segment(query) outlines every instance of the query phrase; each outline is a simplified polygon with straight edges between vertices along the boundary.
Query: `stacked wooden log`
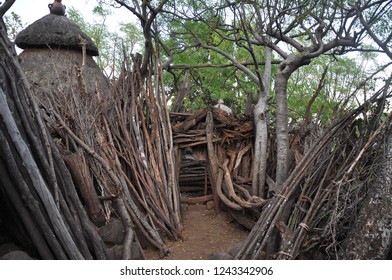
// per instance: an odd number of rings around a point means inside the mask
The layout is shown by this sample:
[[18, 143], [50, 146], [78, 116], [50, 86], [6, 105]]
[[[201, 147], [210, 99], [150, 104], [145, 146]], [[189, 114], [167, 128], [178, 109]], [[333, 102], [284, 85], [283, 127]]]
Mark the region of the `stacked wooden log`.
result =
[[207, 161], [203, 160], [189, 159], [183, 158], [180, 167], [179, 180], [180, 192], [198, 192], [206, 194], [210, 191], [210, 187], [209, 179], [207, 175], [206, 162]]
[[[182, 194], [188, 193], [187, 197], [182, 197], [181, 201], [188, 203], [204, 202], [214, 199], [216, 211], [220, 211], [221, 206], [234, 211], [238, 211], [246, 209], [257, 209], [264, 204], [264, 200], [250, 195], [251, 177], [251, 165], [253, 130], [253, 124], [249, 118], [241, 119], [218, 108], [209, 108], [193, 113], [171, 113], [174, 144], [178, 147], [180, 156], [178, 165], [181, 167], [179, 172], [180, 188]], [[198, 194], [192, 194], [190, 199], [188, 195], [192, 191]]]
[[193, 113], [183, 113], [171, 112], [170, 115], [172, 124], [174, 144], [177, 144], [179, 149], [183, 149], [189, 147], [193, 147], [207, 144], [206, 121], [207, 115], [210, 111], [213, 115], [215, 125], [215, 129], [213, 138], [213, 142], [228, 143], [237, 140], [241, 141], [253, 138], [253, 124], [249, 118], [240, 119], [233, 115], [229, 115], [223, 110], [216, 108], [209, 108], [202, 111], [197, 111]]

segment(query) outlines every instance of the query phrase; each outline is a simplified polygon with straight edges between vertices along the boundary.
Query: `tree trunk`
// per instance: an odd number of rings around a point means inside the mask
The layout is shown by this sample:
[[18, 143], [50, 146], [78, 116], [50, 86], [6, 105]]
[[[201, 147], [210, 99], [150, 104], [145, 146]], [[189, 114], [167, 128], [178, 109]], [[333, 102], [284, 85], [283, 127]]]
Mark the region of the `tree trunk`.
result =
[[253, 178], [252, 181], [252, 194], [260, 197], [264, 197], [265, 193], [266, 170], [268, 141], [268, 125], [267, 120], [268, 100], [270, 84], [271, 74], [272, 50], [268, 47], [266, 47], [266, 54], [264, 72], [264, 80], [259, 82], [261, 91], [258, 97], [258, 101], [254, 109], [255, 139], [255, 153], [252, 168], [253, 168], [252, 173]]
[[368, 192], [368, 194], [363, 202], [356, 222], [350, 233], [344, 242], [342, 248], [338, 254], [339, 258], [344, 259], [387, 259], [392, 247], [392, 226], [391, 222], [392, 218], [392, 135], [390, 132], [386, 146], [384, 159], [380, 165], [381, 169], [376, 173], [374, 181]]
[[285, 60], [280, 63], [275, 79], [276, 112], [276, 130], [277, 152], [276, 184], [276, 193], [280, 192], [282, 187], [288, 176], [289, 148], [288, 123], [288, 100], [287, 91], [288, 81], [292, 73], [300, 67], [310, 63], [310, 61], [305, 55], [295, 54], [289, 54]]
[[[270, 187], [270, 191], [281, 195], [285, 183], [289, 174], [289, 146], [288, 123], [288, 100], [287, 91], [288, 81], [292, 73], [301, 66], [304, 60], [303, 56], [292, 54], [290, 54], [279, 66], [275, 79], [276, 112], [276, 133], [277, 151], [276, 180], [275, 189]], [[271, 237], [268, 244], [267, 251], [269, 255], [274, 254], [278, 248], [279, 239], [278, 230], [274, 228], [272, 231]], [[289, 217], [293, 203], [294, 203], [295, 199], [291, 198], [283, 209], [281, 216], [282, 221], [286, 222]]]
[[267, 152], [268, 138], [268, 130], [267, 119], [266, 115], [268, 106], [268, 97], [266, 92], [261, 92], [257, 103], [254, 109], [255, 137], [255, 150], [253, 163], [252, 168], [253, 168], [252, 175], [253, 173], [252, 186], [252, 195], [263, 197], [264, 195], [264, 190], [266, 175]]
[[276, 130], [277, 152], [276, 180], [276, 185], [277, 189], [273, 191], [279, 193], [288, 175], [289, 142], [288, 131], [288, 110], [287, 87], [288, 81], [290, 74], [285, 71], [284, 70], [288, 67], [280, 66], [275, 79], [276, 110]]

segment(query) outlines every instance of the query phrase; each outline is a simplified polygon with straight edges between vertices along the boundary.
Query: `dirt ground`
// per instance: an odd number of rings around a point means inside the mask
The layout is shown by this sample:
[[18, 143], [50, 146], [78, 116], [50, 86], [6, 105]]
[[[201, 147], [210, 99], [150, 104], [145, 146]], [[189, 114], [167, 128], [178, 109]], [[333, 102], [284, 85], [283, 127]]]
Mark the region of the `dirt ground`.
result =
[[[227, 216], [226, 213], [221, 213], [216, 216], [214, 210], [207, 210], [205, 205], [189, 205], [184, 213], [184, 232], [183, 230], [184, 241], [170, 242], [169, 245], [171, 252], [171, 254], [163, 259], [180, 260], [194, 260], [207, 259], [208, 256], [214, 253], [227, 251], [232, 246], [245, 239], [249, 232]], [[158, 255], [156, 251], [147, 250], [145, 253], [147, 259], [159, 259]]]

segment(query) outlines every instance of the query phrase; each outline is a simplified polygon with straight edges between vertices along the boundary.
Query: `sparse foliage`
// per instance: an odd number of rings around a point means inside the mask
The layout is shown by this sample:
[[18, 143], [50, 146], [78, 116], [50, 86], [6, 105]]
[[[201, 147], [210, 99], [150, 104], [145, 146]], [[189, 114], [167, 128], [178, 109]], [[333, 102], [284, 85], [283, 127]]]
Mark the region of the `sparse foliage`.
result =
[[24, 24], [20, 16], [14, 12], [11, 12], [10, 15], [5, 15], [4, 17], [5, 25], [7, 29], [7, 33], [9, 37], [12, 41], [14, 41], [17, 34], [24, 28], [26, 24]]
[[100, 54], [97, 58], [97, 63], [107, 77], [111, 79], [119, 75], [123, 66], [123, 59], [124, 55], [129, 55], [139, 49], [142, 41], [142, 36], [140, 32], [133, 23], [120, 23], [120, 27], [118, 32], [110, 31], [107, 22], [107, 18], [111, 11], [100, 6], [96, 6], [93, 10], [93, 14], [96, 15], [96, 19], [94, 23], [86, 22], [78, 11], [73, 8], [69, 9], [68, 13], [68, 17], [79, 25], [81, 29], [93, 39], [99, 50]]

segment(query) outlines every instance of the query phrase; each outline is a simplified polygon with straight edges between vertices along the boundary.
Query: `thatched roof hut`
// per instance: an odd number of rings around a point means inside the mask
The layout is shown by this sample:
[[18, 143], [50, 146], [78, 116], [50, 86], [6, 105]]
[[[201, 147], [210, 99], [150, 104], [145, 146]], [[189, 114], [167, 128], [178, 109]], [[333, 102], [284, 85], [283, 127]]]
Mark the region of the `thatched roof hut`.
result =
[[97, 47], [90, 37], [83, 32], [81, 30], [78, 25], [66, 17], [52, 14], [48, 14], [30, 25], [18, 34], [15, 40], [16, 45], [20, 48], [25, 49], [52, 49], [75, 50], [81, 51], [82, 49], [81, 41], [84, 40], [86, 43], [86, 50], [88, 55], [93, 56], [97, 56], [99, 53]]
[[[13, 147], [11, 152], [4, 148], [15, 146], [13, 141], [8, 146], [0, 145], [0, 157], [8, 159], [0, 163], [0, 191], [5, 185], [19, 201], [4, 211], [20, 214], [20, 220], [14, 219], [11, 215], [0, 215], [0, 236], [4, 216], [16, 221], [15, 228], [8, 236], [20, 230], [30, 236], [21, 239], [31, 246], [31, 256], [44, 259], [145, 259], [141, 243], [150, 244], [158, 249], [162, 257], [170, 252], [165, 241], [167, 237], [176, 240], [181, 239], [180, 204], [176, 174], [175, 153], [172, 143], [167, 107], [159, 105], [164, 86], [157, 82], [157, 87], [144, 86], [139, 81], [135, 68], [127, 67], [117, 83], [121, 86], [111, 88], [113, 95], [109, 94], [109, 84], [93, 60], [90, 52], [82, 53], [77, 41], [71, 44], [72, 38], [79, 37], [80, 31], [71, 36], [63, 30], [71, 31], [73, 24], [63, 17], [64, 9], [57, 15], [49, 15], [34, 23], [18, 36], [17, 45], [25, 49], [20, 55], [21, 64], [30, 83], [28, 84], [14, 56], [0, 52], [0, 61], [11, 60], [20, 77], [15, 75], [6, 91], [15, 92], [10, 100], [13, 106], [19, 106], [14, 111], [22, 132], [0, 125], [0, 134], [14, 132], [16, 140], [25, 135], [27, 146], [24, 150], [32, 149], [27, 162]], [[23, 190], [22, 199], [14, 194], [17, 190], [10, 179], [19, 177], [15, 184]], [[63, 35], [58, 38], [55, 30], [44, 26], [60, 26]], [[147, 75], [145, 85], [153, 85], [152, 75]], [[0, 28], [1, 38], [7, 38], [4, 27]], [[0, 137], [7, 145], [11, 137]], [[0, 72], [4, 69], [9, 66], [0, 62]], [[8, 44], [0, 44], [1, 51]], [[36, 210], [31, 215], [26, 209]], [[0, 195], [0, 202], [7, 200]], [[24, 206], [24, 198], [30, 208]], [[1, 168], [5, 161], [7, 169]], [[0, 203], [0, 214], [4, 205]], [[56, 0], [52, 6], [62, 1]], [[13, 119], [10, 112], [9, 119]]]
[[[82, 32], [79, 26], [63, 15], [48, 14], [30, 25], [18, 34], [15, 41], [16, 45], [24, 50], [19, 56], [21, 60], [21, 64], [35, 92], [40, 94], [44, 93], [65, 92], [76, 91], [80, 90], [80, 85], [78, 86], [77, 76], [80, 75], [75, 67], [81, 67], [83, 64], [83, 74], [86, 91], [91, 92], [100, 91], [102, 96], [107, 96], [109, 91], [109, 86], [108, 82], [91, 56], [98, 56], [98, 51], [97, 47], [89, 36]], [[86, 51], [85, 57], [83, 57], [82, 49], [82, 45], [85, 45]]]
[[[88, 145], [94, 147], [100, 145], [95, 134], [95, 128], [100, 127], [102, 116], [108, 117], [111, 109], [111, 96], [109, 92], [109, 83], [92, 57], [98, 55], [98, 49], [92, 40], [73, 22], [63, 15], [57, 15], [52, 13], [36, 21], [19, 33], [16, 39], [16, 45], [24, 50], [19, 56], [21, 65], [29, 83], [19, 83], [29, 86], [38, 104], [35, 106], [31, 103], [26, 116], [33, 111], [41, 115], [51, 137], [45, 140], [48, 146], [36, 152], [32, 148], [40, 143], [37, 139], [46, 133], [40, 132], [37, 127], [25, 129], [38, 134], [31, 145], [34, 155], [43, 155], [44, 161], [39, 161], [39, 167], [45, 170], [43, 191], [56, 195], [66, 197], [58, 213], [54, 204], [37, 207], [58, 215], [48, 222], [53, 224], [53, 228], [59, 228], [56, 223], [71, 223], [70, 229], [76, 241], [70, 239], [68, 230], [60, 230], [47, 236], [62, 239], [66, 235], [67, 244], [55, 248], [40, 249], [41, 243], [29, 237], [37, 232], [29, 227], [26, 223], [26, 233], [20, 225], [26, 222], [4, 212], [13, 213], [11, 206], [4, 207], [3, 198], [0, 199], [0, 243], [21, 244], [21, 249], [27, 251], [34, 257], [46, 259], [87, 258], [97, 258], [101, 259], [112, 258], [93, 224], [100, 227], [107, 221], [102, 204], [99, 200], [90, 171], [93, 160], [84, 156], [82, 149], [73, 142], [61, 128], [67, 127]], [[98, 251], [90, 253], [83, 244], [83, 253], [77, 252], [76, 247], [84, 242], [94, 243]], [[68, 208], [75, 205], [84, 206], [74, 213], [77, 222], [67, 218]], [[63, 171], [69, 181], [65, 185], [56, 176]], [[53, 170], [49, 171], [50, 164], [44, 163], [57, 151], [57, 158], [52, 160]], [[80, 222], [86, 230], [86, 236], [80, 235], [82, 230], [72, 227]], [[16, 220], [3, 233], [2, 226], [10, 220]], [[44, 219], [40, 214], [31, 218], [40, 221], [52, 216], [44, 214]], [[0, 178], [6, 172], [0, 163]], [[94, 171], [101, 174], [101, 169], [94, 164]], [[5, 257], [23, 258], [23, 256], [13, 254]], [[6, 253], [0, 245], [0, 258]], [[46, 156], [46, 149], [53, 151], [50, 156]], [[20, 231], [20, 238], [11, 238]], [[50, 195], [46, 195], [51, 203], [54, 198]], [[76, 188], [80, 192], [80, 196], [75, 192]], [[16, 247], [12, 252], [19, 252]], [[62, 166], [60, 172], [57, 164]], [[50, 171], [53, 177], [47, 176]], [[13, 89], [20, 91], [22, 87]], [[36, 185], [32, 180], [32, 188]], [[18, 81], [25, 79], [14, 78]], [[71, 194], [76, 195], [70, 199]]]

